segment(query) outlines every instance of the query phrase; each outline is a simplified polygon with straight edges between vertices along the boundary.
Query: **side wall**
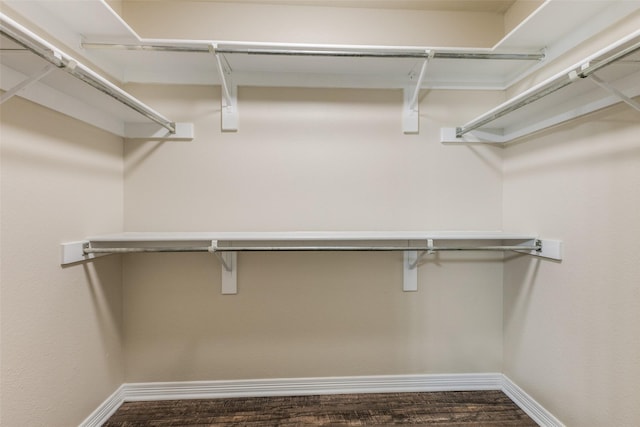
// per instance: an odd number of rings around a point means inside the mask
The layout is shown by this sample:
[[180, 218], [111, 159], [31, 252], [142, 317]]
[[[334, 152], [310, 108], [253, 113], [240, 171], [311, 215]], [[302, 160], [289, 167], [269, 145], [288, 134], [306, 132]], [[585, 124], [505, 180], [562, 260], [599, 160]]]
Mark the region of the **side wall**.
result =
[[15, 96], [1, 106], [1, 248], [1, 307], [0, 330], [2, 337], [0, 382], [2, 389], [0, 424], [4, 426], [76, 426], [124, 382], [122, 338], [122, 264], [119, 257], [105, 257], [90, 264], [60, 267], [60, 243], [79, 239], [97, 232], [112, 232], [122, 229], [123, 192], [122, 140]]
[[[637, 248], [640, 226], [637, 218], [640, 207], [640, 114], [623, 104], [556, 128], [505, 149], [504, 172], [504, 228], [517, 227], [538, 231], [540, 235], [563, 240], [565, 245], [564, 261], [557, 263], [514, 257], [505, 263], [504, 373], [569, 426], [640, 425], [640, 363], [640, 253]], [[639, 28], [640, 18], [637, 14], [591, 43], [585, 51], [608, 44], [620, 35]]]

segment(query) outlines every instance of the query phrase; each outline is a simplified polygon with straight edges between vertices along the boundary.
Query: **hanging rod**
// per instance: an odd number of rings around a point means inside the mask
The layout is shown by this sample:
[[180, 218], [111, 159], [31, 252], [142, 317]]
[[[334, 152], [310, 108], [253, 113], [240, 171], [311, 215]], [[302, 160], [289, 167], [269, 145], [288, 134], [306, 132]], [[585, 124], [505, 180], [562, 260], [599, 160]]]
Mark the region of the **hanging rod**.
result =
[[212, 252], [210, 247], [137, 247], [85, 247], [82, 251], [86, 254], [95, 254], [138, 253], [143, 253], [150, 252], [148, 253], [169, 252]]
[[561, 77], [550, 82], [533, 91], [523, 93], [502, 106], [493, 110], [486, 115], [464, 125], [456, 128], [456, 137], [459, 138], [468, 133], [482, 126], [538, 100], [571, 84], [580, 79], [586, 78], [605, 67], [610, 65], [640, 50], [640, 42], [636, 42], [630, 46], [604, 59], [596, 61], [587, 61], [580, 67], [562, 75]]
[[0, 13], [0, 34], [8, 38], [64, 71], [132, 109], [166, 129], [172, 134], [176, 134], [176, 124], [131, 96], [82, 64], [64, 54], [53, 46], [13, 20]]
[[273, 251], [425, 251], [429, 250], [436, 251], [502, 251], [525, 250], [539, 250], [541, 246], [537, 245], [532, 246], [515, 245], [511, 246], [487, 246], [465, 247], [436, 247], [430, 248], [427, 246], [406, 246], [402, 247], [384, 246], [289, 246], [269, 246], [227, 247], [216, 247], [211, 251], [216, 252], [250, 252], [254, 251], [258, 252]]
[[[417, 58], [426, 59], [430, 58], [430, 54], [426, 52], [412, 52], [408, 51], [400, 52], [345, 51], [331, 50], [295, 50], [273, 49], [218, 49], [218, 53], [229, 54], [268, 55], [300, 56], [341, 57], [385, 58]], [[492, 60], [533, 60], [538, 61], [544, 59], [544, 54], [536, 53], [537, 54], [495, 53], [450, 52], [443, 52], [433, 51], [433, 58], [444, 59], [469, 59]]]
[[[380, 58], [420, 58], [425, 59], [429, 58], [430, 53], [425, 51], [403, 50], [370, 50], [338, 49], [325, 50], [319, 49], [286, 49], [264, 48], [239, 48], [227, 47], [225, 48], [216, 48], [216, 53], [225, 54], [266, 55], [277, 56], [302, 56]], [[212, 42], [197, 44], [193, 43], [185, 44], [158, 44], [134, 44], [86, 42], [81, 45], [88, 49], [112, 49], [171, 52], [194, 53], [210, 53], [209, 47]], [[490, 53], [447, 51], [437, 51], [431, 50], [434, 58], [445, 59], [469, 59], [492, 60], [524, 60], [539, 61], [545, 58], [544, 53]]]
[[99, 247], [87, 247], [83, 248], [84, 254], [131, 253], [176, 252], [268, 252], [272, 251], [283, 252], [306, 251], [387, 251], [391, 252], [396, 251], [540, 251], [542, 247], [539, 241], [534, 245], [488, 246], [462, 247], [414, 246], [256, 246], [234, 247], [217, 247], [213, 246], [205, 247]]

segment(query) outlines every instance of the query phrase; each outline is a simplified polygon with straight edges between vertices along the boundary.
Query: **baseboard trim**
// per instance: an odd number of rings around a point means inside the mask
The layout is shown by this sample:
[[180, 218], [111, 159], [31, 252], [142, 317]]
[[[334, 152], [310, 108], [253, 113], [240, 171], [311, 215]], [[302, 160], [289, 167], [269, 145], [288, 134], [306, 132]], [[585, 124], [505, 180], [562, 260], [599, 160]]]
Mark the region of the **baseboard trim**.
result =
[[564, 424], [561, 422], [522, 389], [513, 382], [505, 375], [503, 375], [502, 386], [502, 391], [528, 415], [539, 425], [545, 427], [564, 427]]
[[321, 394], [367, 393], [461, 390], [495, 390], [501, 387], [501, 374], [483, 374], [370, 376], [279, 379], [183, 382], [160, 383], [133, 383], [124, 385], [124, 392], [126, 401], [149, 400], [197, 399], [239, 397], [286, 396]]
[[124, 383], [111, 395], [92, 413], [80, 424], [80, 427], [99, 427], [107, 421], [116, 411], [125, 400]]
[[449, 374], [403, 375], [272, 379], [213, 381], [167, 382], [143, 383], [126, 383], [121, 386], [82, 423], [79, 427], [99, 427], [113, 414], [122, 403], [129, 401], [171, 400], [190, 399], [206, 399], [240, 397], [285, 396], [323, 394], [407, 392], [502, 390], [535, 421], [541, 426], [562, 427], [561, 423], [533, 399], [504, 375], [499, 373], [481, 373], [479, 374]]

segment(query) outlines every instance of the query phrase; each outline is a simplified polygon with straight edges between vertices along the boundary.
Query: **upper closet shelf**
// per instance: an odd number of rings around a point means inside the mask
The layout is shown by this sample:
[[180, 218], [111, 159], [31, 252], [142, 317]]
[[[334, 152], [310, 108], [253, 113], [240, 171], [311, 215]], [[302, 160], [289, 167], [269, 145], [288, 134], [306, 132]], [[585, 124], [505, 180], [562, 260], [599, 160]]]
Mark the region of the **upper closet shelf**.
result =
[[419, 113], [419, 91], [424, 88], [447, 89], [487, 89], [504, 90], [597, 33], [640, 8], [640, 1], [605, 1], [597, 0], [577, 3], [560, 0], [545, 0], [535, 11], [492, 47], [470, 49], [458, 47], [343, 45], [241, 42], [209, 40], [142, 39], [104, 0], [27, 1], [5, 0], [5, 4], [122, 82], [181, 84], [218, 84], [222, 86], [222, 130], [236, 130], [238, 125], [237, 90], [238, 85], [268, 86], [382, 88], [400, 88], [404, 90], [403, 129], [405, 133], [418, 133]]
[[319, 87], [353, 87], [394, 88], [415, 87], [426, 59], [430, 61], [420, 87], [451, 89], [504, 89], [518, 79], [625, 16], [640, 6], [634, 2], [588, 1], [579, 5], [561, 0], [548, 0], [492, 47], [471, 49], [458, 47], [343, 45], [248, 42], [212, 40], [175, 40], [142, 38], [103, 0], [28, 1], [4, 0], [7, 4], [123, 82], [194, 84], [224, 84], [214, 52], [219, 56], [225, 71], [236, 85]]
[[640, 102], [631, 99], [640, 95], [640, 29], [626, 37], [552, 77], [538, 84], [508, 101], [458, 128], [442, 128], [441, 135], [441, 142], [484, 143], [505, 143], [623, 101], [640, 113]]
[[193, 128], [190, 124], [176, 123], [141, 102], [75, 59], [3, 14], [0, 14], [0, 40], [1, 60], [0, 87], [5, 91], [0, 98], [0, 102], [4, 102], [17, 95], [76, 118], [117, 135], [130, 138], [176, 139], [174, 140], [193, 139]]

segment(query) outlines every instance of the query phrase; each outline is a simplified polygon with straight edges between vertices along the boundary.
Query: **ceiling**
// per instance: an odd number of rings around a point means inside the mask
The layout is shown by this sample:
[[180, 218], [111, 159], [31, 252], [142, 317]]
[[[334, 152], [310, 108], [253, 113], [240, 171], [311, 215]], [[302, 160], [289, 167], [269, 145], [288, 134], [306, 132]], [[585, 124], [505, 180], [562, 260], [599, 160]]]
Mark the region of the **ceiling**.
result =
[[269, 4], [273, 4], [307, 6], [321, 6], [338, 7], [361, 8], [396, 9], [425, 10], [434, 11], [460, 11], [479, 12], [498, 13], [502, 14], [506, 12], [516, 0], [198, 0], [196, 1], [215, 2], [238, 3]]

